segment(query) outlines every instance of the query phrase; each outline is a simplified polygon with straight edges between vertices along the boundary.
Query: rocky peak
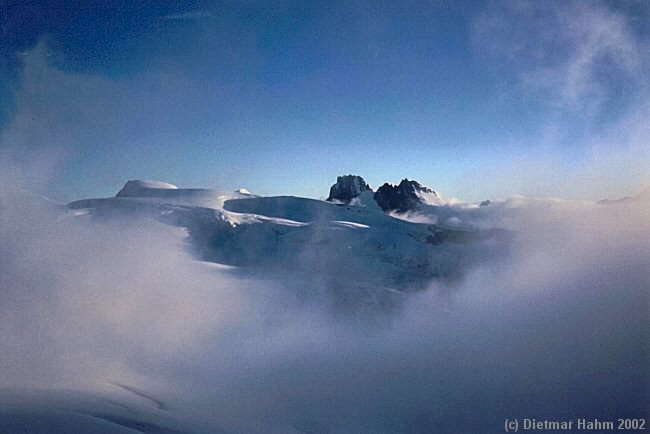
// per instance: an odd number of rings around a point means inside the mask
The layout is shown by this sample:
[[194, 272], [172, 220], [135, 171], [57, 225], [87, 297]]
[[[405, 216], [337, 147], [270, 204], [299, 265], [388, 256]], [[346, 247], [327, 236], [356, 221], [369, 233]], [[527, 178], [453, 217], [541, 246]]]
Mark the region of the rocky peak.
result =
[[361, 176], [353, 175], [348, 175], [337, 177], [337, 183], [331, 186], [329, 196], [326, 201], [338, 201], [348, 203], [353, 199], [359, 196], [364, 191], [372, 191], [372, 189]]
[[419, 209], [424, 204], [430, 204], [439, 205], [443, 203], [435, 191], [413, 180], [409, 180], [404, 178], [398, 186], [386, 183], [379, 188], [375, 194], [374, 198], [378, 205], [385, 211], [390, 211], [405, 212]]

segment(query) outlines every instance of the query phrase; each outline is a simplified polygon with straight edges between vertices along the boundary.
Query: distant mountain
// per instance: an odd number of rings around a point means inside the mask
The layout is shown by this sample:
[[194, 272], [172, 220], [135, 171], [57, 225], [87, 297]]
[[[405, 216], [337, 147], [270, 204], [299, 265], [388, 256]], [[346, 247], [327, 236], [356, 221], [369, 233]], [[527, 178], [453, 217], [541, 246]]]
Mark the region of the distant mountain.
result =
[[611, 205], [631, 203], [650, 202], [650, 188], [647, 188], [635, 196], [631, 197], [626, 197], [614, 200], [606, 199], [597, 202], [598, 204], [603, 205]]
[[404, 212], [420, 210], [423, 205], [444, 205], [445, 203], [437, 194], [434, 190], [424, 186], [413, 180], [403, 179], [398, 186], [386, 183], [378, 189], [374, 196], [375, 200], [382, 210], [387, 211]]
[[[348, 204], [288, 196], [260, 197], [240, 192], [224, 192], [206, 189], [183, 189], [162, 183], [129, 181], [116, 197], [82, 200], [68, 204], [71, 218], [86, 216], [98, 221], [118, 220], [127, 222], [153, 220], [186, 229], [188, 246], [196, 258], [205, 261], [255, 270], [274, 270], [274, 275], [288, 273], [304, 276], [300, 281], [314, 280], [329, 287], [348, 287], [351, 281], [368, 292], [424, 288], [433, 279], [447, 279], [461, 276], [474, 258], [487, 256], [478, 252], [494, 248], [494, 241], [507, 242], [501, 231], [451, 228], [422, 223], [416, 223], [394, 218], [378, 208], [361, 203], [371, 188], [359, 176], [339, 177], [333, 198], [344, 198], [363, 192], [360, 197]], [[397, 202], [398, 208], [403, 205], [424, 202], [420, 195], [436, 195], [433, 191], [413, 181], [404, 180], [397, 189], [396, 196], [404, 195], [409, 202]]]
[[487, 199], [480, 202], [479, 206], [482, 207], [490, 206], [492, 203], [493, 202], [488, 199]]

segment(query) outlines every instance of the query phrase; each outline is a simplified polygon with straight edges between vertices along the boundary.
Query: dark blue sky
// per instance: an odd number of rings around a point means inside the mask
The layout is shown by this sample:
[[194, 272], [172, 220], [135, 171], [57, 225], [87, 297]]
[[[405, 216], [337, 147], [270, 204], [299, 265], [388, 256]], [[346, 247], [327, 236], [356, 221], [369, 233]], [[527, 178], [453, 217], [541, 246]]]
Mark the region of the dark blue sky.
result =
[[648, 6], [642, 2], [495, 2], [463, 1], [383, 2], [377, 1], [309, 2], [22, 1], [0, 0], [1, 21], [0, 146], [37, 171], [43, 158], [50, 160], [49, 194], [61, 200], [112, 194], [129, 178], [154, 178], [188, 187], [247, 188], [256, 193], [324, 196], [337, 174], [360, 173], [373, 185], [406, 177], [417, 179], [447, 195], [469, 200], [518, 194], [592, 198], [633, 193], [649, 182], [649, 147], [644, 138], [648, 107]]

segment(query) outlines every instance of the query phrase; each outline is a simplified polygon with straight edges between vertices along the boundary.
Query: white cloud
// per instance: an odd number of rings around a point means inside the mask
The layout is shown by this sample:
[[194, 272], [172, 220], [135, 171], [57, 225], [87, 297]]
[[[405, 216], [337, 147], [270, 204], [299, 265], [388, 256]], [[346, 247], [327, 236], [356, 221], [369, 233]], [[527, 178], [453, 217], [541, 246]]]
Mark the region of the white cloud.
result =
[[[500, 252], [501, 260], [482, 265], [454, 287], [435, 282], [428, 291], [403, 296], [404, 304], [392, 306], [383, 322], [366, 323], [334, 313], [317, 295], [318, 289], [274, 279], [255, 280], [243, 272], [204, 266], [184, 254], [174, 231], [146, 219], [90, 223], [83, 217], [57, 219], [63, 211], [18, 193], [4, 196], [13, 206], [0, 208], [0, 343], [3, 387], [48, 387], [54, 390], [86, 391], [122, 403], [145, 400], [115, 389], [121, 383], [163, 403], [157, 421], [189, 432], [239, 431], [290, 432], [294, 430], [389, 432], [438, 428], [440, 432], [497, 432], [506, 416], [526, 417], [533, 409], [553, 418], [567, 412], [597, 417], [606, 402], [610, 411], [629, 411], [642, 418], [647, 407], [647, 356], [640, 346], [647, 342], [648, 263], [648, 207], [606, 207], [563, 201], [517, 199], [472, 210], [491, 224], [516, 228], [520, 232], [511, 252]], [[104, 403], [103, 411], [136, 418], [135, 412]], [[338, 295], [344, 300], [358, 291], [353, 284]], [[1, 185], [10, 186], [14, 180], [2, 178]]]
[[491, 54], [507, 60], [507, 65], [517, 77], [521, 90], [552, 105], [573, 110], [596, 111], [613, 96], [616, 87], [624, 80], [641, 83], [648, 77], [645, 69], [648, 59], [648, 47], [634, 32], [629, 17], [599, 2], [542, 2], [518, 1], [493, 3], [475, 22], [474, 37], [477, 45], [488, 50]]
[[637, 28], [637, 22], [650, 15], [650, 9], [640, 2], [633, 8], [620, 7], [604, 2], [552, 2], [512, 1], [491, 3], [474, 21], [473, 38], [488, 65], [498, 71], [509, 86], [503, 86], [506, 104], [525, 102], [524, 107], [534, 107], [533, 126], [524, 134], [508, 141], [509, 155], [505, 161], [498, 156], [487, 156], [484, 166], [501, 168], [497, 173], [483, 171], [475, 175], [497, 190], [496, 194], [550, 195], [574, 199], [587, 198], [594, 200], [635, 194], [650, 181], [650, 155], [646, 121], [650, 104], [650, 45], [647, 36]]

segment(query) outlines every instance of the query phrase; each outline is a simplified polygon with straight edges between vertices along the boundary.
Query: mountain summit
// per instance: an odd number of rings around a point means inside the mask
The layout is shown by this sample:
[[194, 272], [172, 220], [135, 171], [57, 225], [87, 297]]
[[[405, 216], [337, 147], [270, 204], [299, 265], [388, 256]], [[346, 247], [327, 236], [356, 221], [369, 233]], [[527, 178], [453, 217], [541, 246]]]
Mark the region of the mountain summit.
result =
[[397, 186], [387, 183], [380, 187], [375, 194], [374, 198], [378, 205], [385, 211], [407, 212], [419, 209], [424, 205], [444, 205], [444, 201], [439, 197], [435, 191], [413, 180], [409, 180], [405, 178]]
[[136, 197], [142, 195], [143, 192], [150, 190], [176, 190], [179, 188], [172, 184], [167, 183], [159, 181], [143, 180], [129, 180], [124, 186], [117, 194], [116, 197]]
[[372, 189], [361, 176], [353, 175], [348, 175], [337, 177], [337, 182], [331, 186], [329, 196], [326, 201], [340, 201], [338, 202], [348, 203], [365, 191], [369, 191], [372, 192]]

